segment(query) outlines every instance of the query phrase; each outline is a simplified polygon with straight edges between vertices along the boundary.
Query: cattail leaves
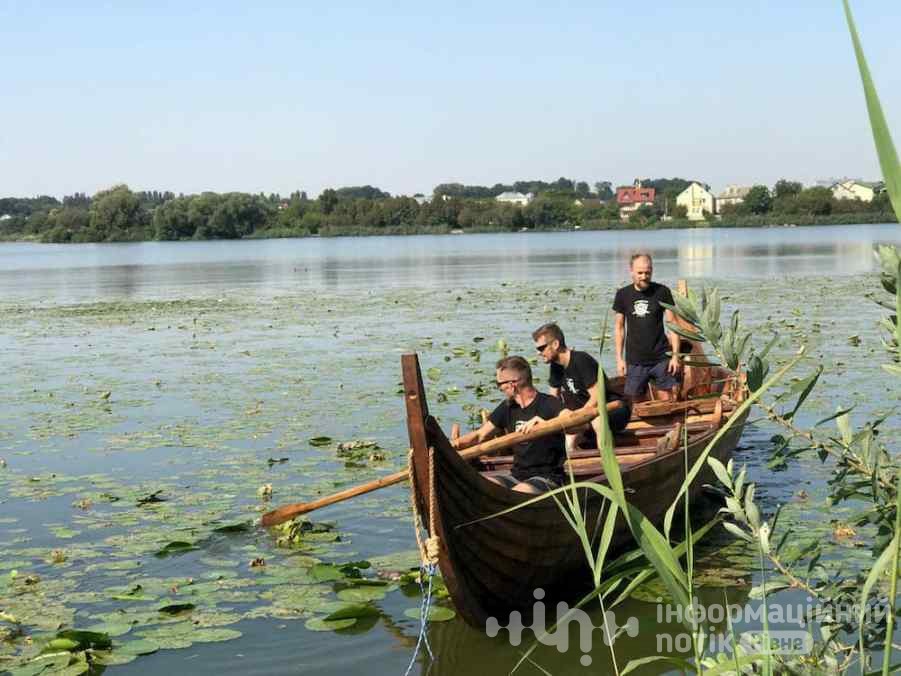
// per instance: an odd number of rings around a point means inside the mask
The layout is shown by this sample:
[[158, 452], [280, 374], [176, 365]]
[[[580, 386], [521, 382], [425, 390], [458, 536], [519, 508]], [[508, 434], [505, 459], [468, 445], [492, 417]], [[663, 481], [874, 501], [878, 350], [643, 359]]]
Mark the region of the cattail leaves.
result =
[[901, 222], [901, 166], [882, 108], [876, 88], [871, 76], [851, 11], [848, 0], [843, 0], [846, 19], [848, 26], [861, 78], [872, 131], [883, 176], [896, 215]]

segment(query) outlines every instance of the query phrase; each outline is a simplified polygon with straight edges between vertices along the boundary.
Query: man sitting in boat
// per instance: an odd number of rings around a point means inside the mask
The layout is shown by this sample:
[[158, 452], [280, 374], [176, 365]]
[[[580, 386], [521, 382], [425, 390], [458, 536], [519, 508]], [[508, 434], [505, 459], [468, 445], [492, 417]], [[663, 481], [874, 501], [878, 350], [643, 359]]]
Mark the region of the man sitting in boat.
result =
[[[598, 380], [599, 364], [589, 353], [568, 349], [562, 330], [556, 323], [548, 323], [535, 330], [532, 335], [536, 350], [544, 361], [550, 365], [549, 394], [561, 400], [565, 408], [574, 411], [597, 406], [599, 395]], [[628, 403], [611, 390], [605, 376], [605, 400], [611, 432], [618, 432], [625, 428], [629, 421], [631, 413]], [[593, 448], [598, 445], [592, 426], [588, 425], [566, 434], [567, 450], [574, 450], [577, 444]]]
[[[637, 253], [630, 258], [630, 274], [632, 283], [617, 290], [613, 304], [615, 315], [615, 349], [618, 374], [626, 377], [624, 390], [627, 397], [634, 401], [644, 395], [651, 379], [660, 391], [662, 400], [678, 398], [678, 375], [682, 367], [678, 357], [679, 337], [671, 332], [667, 338], [664, 328], [664, 319], [671, 323], [677, 322], [674, 313], [659, 303], [663, 302], [672, 305], [674, 301], [670, 288], [652, 281], [653, 265], [650, 253]], [[668, 347], [672, 356], [667, 356]]]
[[[529, 432], [537, 423], [557, 417], [564, 409], [559, 399], [536, 390], [533, 384], [531, 367], [522, 356], [509, 356], [499, 361], [496, 366], [496, 385], [507, 397], [490, 415], [480, 428], [460, 437], [452, 442], [454, 448], [461, 449], [486, 440], [498, 433]], [[565, 440], [563, 432], [556, 432], [548, 435], [524, 441], [513, 447], [514, 460], [511, 472], [487, 478], [519, 492], [536, 494], [559, 487], [564, 481]]]

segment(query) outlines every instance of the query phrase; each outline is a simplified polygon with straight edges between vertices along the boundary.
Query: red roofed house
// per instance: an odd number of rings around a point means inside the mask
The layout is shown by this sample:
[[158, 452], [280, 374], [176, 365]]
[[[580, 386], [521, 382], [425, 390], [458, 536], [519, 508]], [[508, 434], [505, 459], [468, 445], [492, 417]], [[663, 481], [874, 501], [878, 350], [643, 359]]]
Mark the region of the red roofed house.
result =
[[642, 188], [640, 179], [636, 179], [632, 187], [617, 187], [616, 200], [620, 210], [621, 218], [626, 219], [631, 214], [635, 212], [641, 206], [645, 204], [653, 205], [655, 197], [655, 188]]

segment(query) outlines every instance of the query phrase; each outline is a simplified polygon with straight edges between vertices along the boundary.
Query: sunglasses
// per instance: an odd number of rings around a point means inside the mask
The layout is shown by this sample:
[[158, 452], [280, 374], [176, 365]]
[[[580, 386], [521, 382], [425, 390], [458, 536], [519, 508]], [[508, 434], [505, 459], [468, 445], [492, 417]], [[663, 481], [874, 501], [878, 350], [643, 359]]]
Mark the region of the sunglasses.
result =
[[517, 378], [516, 378], [517, 379], [513, 379], [501, 381], [497, 381], [496, 384], [499, 390], [500, 389], [505, 385], [518, 383], [517, 382], [521, 379]]
[[548, 347], [547, 343], [539, 345], [536, 345], [536, 348], [537, 352], [541, 353], [542, 352]]

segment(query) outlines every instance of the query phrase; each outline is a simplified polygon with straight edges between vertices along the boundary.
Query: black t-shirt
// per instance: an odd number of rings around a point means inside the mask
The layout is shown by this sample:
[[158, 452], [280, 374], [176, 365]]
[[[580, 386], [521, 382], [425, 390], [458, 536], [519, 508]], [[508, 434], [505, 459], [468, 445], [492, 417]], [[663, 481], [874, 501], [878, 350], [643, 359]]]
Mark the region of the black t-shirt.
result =
[[[588, 390], [597, 382], [598, 368], [598, 362], [589, 353], [571, 350], [569, 363], [566, 368], [557, 363], [550, 363], [549, 386], [558, 388], [559, 394], [565, 408], [575, 410], [584, 406], [588, 401], [590, 397]], [[609, 390], [605, 375], [605, 390], [607, 402], [615, 401], [619, 398]]]
[[[542, 476], [559, 481], [563, 480], [563, 463], [566, 457], [563, 431], [524, 442], [515, 446], [512, 473], [517, 480], [523, 481], [534, 476]], [[489, 419], [494, 426], [507, 434], [519, 430], [523, 423], [537, 416], [547, 420], [555, 418], [563, 409], [561, 402], [557, 399], [539, 391], [535, 398], [527, 407], [523, 408], [513, 400], [505, 400], [490, 414]]]
[[665, 309], [659, 302], [674, 304], [670, 288], [652, 281], [645, 291], [637, 291], [632, 283], [618, 290], [613, 303], [613, 310], [625, 316], [626, 330], [626, 363], [646, 365], [655, 364], [665, 359], [669, 346], [665, 333], [663, 320]]

